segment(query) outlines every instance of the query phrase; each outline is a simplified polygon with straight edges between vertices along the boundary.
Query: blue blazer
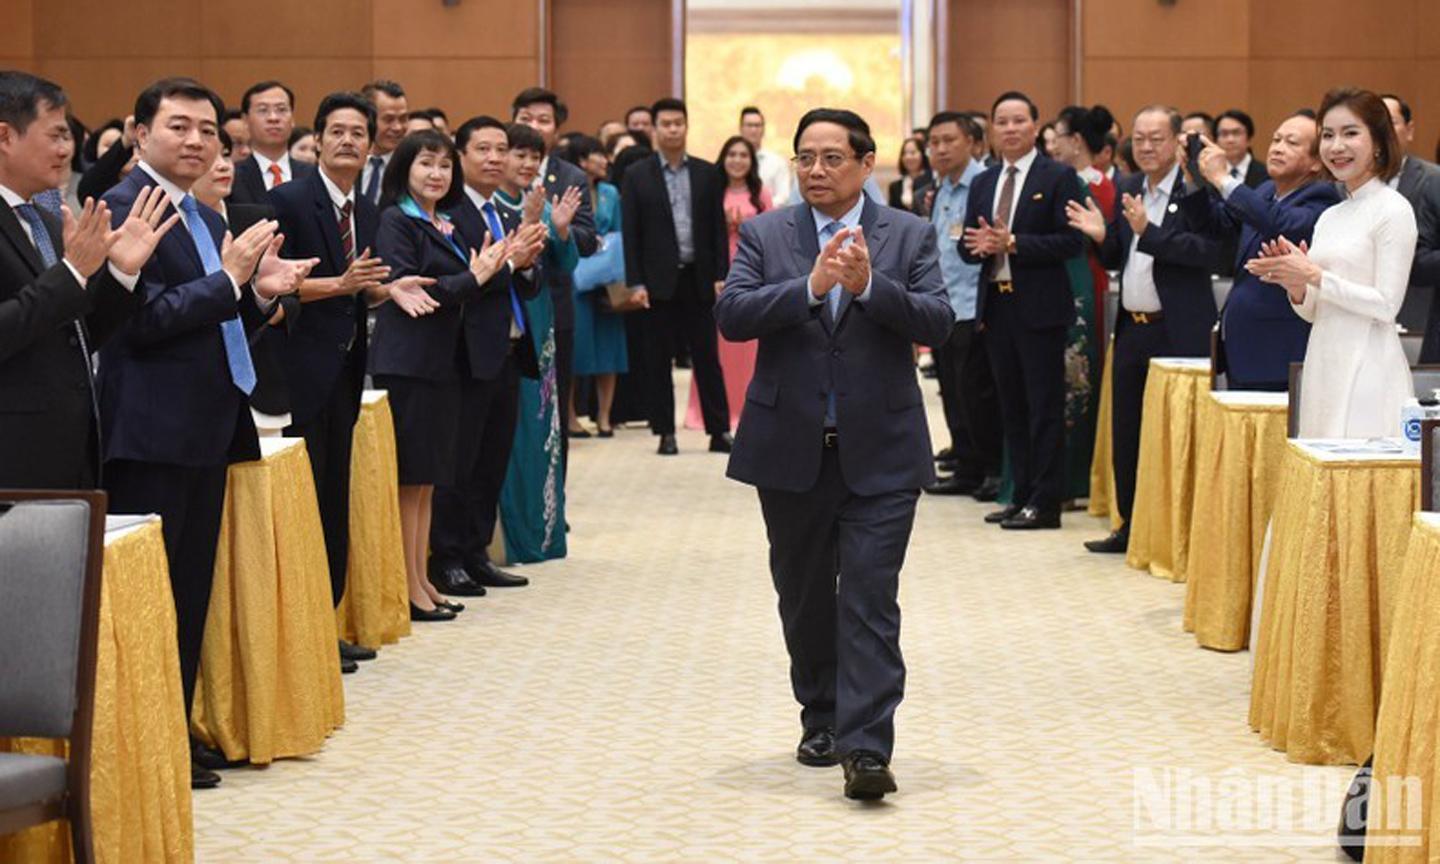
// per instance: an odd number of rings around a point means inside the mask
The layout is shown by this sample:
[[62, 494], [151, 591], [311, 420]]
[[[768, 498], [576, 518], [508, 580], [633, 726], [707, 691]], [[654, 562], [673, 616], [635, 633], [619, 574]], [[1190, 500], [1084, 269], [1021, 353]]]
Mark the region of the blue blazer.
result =
[[[529, 278], [511, 272], [508, 266], [498, 272], [480, 288], [479, 296], [467, 301], [464, 309], [462, 335], [472, 378], [491, 381], [499, 375], [505, 357], [511, 353], [510, 326], [513, 315], [510, 297], [511, 286], [522, 301], [538, 296], [543, 278], [538, 262]], [[490, 234], [482, 214], [467, 196], [447, 213], [468, 247], [482, 249]], [[539, 378], [539, 370], [530, 327], [523, 301], [520, 307], [524, 330], [519, 351], [513, 352], [521, 373], [530, 378]], [[509, 208], [496, 206], [497, 215], [507, 233], [515, 230], [519, 222]]]
[[812, 210], [803, 204], [775, 210], [746, 221], [741, 228], [738, 249], [714, 312], [721, 333], [731, 341], [759, 340], [758, 355], [727, 471], [729, 477], [762, 488], [799, 492], [813, 488], [821, 467], [826, 393], [834, 391], [841, 470], [848, 488], [860, 496], [918, 488], [934, 481], [932, 451], [922, 396], [915, 372], [913, 344], [939, 345], [949, 336], [955, 320], [941, 281], [934, 230], [926, 220], [866, 200], [860, 221], [872, 260], [871, 296], [862, 304], [846, 291], [833, 321], [827, 303], [811, 305], [808, 278], [820, 248]]
[[1219, 235], [1240, 233], [1233, 285], [1221, 316], [1226, 370], [1241, 383], [1280, 385], [1287, 383], [1289, 363], [1304, 361], [1311, 326], [1294, 312], [1283, 288], [1265, 283], [1244, 269], [1245, 262], [1259, 255], [1261, 244], [1283, 235], [1294, 243], [1310, 240], [1319, 215], [1342, 199], [1333, 183], [1319, 181], [1300, 187], [1281, 201], [1276, 201], [1274, 181], [1268, 181], [1253, 189], [1242, 184], [1223, 202], [1217, 192], [1190, 196], [1181, 205], [1205, 229]]
[[[363, 383], [367, 342], [366, 328], [367, 302], [363, 294], [308, 301], [288, 328], [280, 360], [289, 386], [290, 410], [295, 425], [308, 423], [323, 409], [337, 384], [354, 388], [358, 400]], [[281, 254], [289, 258], [319, 258], [310, 275], [317, 277], [337, 277], [349, 267], [341, 246], [338, 218], [318, 169], [270, 191], [268, 199], [285, 239]], [[357, 258], [368, 248], [374, 250], [380, 213], [374, 204], [357, 192], [352, 213], [355, 231], [353, 250]], [[349, 381], [339, 382], [349, 352], [353, 347], [358, 361], [353, 367], [362, 372]]]
[[[135, 291], [143, 293], [143, 304], [101, 349], [98, 382], [105, 460], [123, 459], [201, 467], [259, 458], [258, 440], [246, 396], [233, 384], [219, 325], [240, 314], [249, 330], [264, 324], [248, 283], [237, 300], [230, 277], [222, 271], [207, 275], [187, 225], [181, 224], [168, 231], [143, 269]], [[137, 168], [103, 197], [117, 226], [126, 219], [139, 192], [155, 182], [143, 168]], [[200, 212], [218, 251], [222, 247], [225, 225], [218, 213], [201, 205]], [[167, 204], [167, 217], [175, 208]]]
[[[1047, 157], [1038, 153], [1015, 199], [1010, 227], [1016, 242], [1016, 251], [1009, 259], [1012, 280], [1025, 322], [1033, 329], [1069, 326], [1077, 314], [1065, 264], [1084, 251], [1085, 235], [1069, 227], [1066, 206], [1069, 201], [1083, 201], [1083, 185], [1077, 181], [1074, 169]], [[965, 228], [976, 228], [982, 216], [993, 225], [994, 197], [1004, 163], [1000, 162], [975, 177], [968, 195]], [[986, 301], [995, 266], [995, 256], [980, 257], [969, 254], [963, 241], [957, 241], [962, 258], [969, 264], [983, 264], [977, 302], [976, 319], [984, 322]]]

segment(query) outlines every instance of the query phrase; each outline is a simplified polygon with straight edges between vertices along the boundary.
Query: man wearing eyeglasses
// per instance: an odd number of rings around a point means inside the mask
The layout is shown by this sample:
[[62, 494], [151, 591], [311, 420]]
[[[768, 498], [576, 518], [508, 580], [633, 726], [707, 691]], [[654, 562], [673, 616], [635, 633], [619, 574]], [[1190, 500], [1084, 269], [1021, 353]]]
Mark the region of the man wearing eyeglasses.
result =
[[922, 218], [875, 204], [862, 191], [874, 167], [875, 145], [866, 122], [850, 110], [812, 109], [800, 121], [795, 140], [797, 179], [805, 203], [765, 213], [742, 224], [739, 245], [714, 313], [722, 333], [730, 341], [760, 340], [758, 357], [727, 475], [757, 487], [770, 543], [770, 561], [803, 729], [796, 760], [806, 766], [844, 765], [844, 794], [851, 799], [878, 799], [898, 788], [889, 766], [894, 742], [893, 714], [903, 695], [905, 669], [899, 647], [898, 582], [921, 488], [935, 481], [926, 416], [913, 362], [913, 342], [937, 347], [951, 334], [954, 318], [942, 285], [934, 233]]
[[251, 155], [236, 162], [234, 185], [229, 199], [231, 203], [269, 206], [268, 191], [292, 180], [305, 177], [316, 169], [313, 165], [291, 161], [288, 152], [290, 135], [294, 127], [294, 95], [288, 86], [278, 81], [270, 80], [254, 84], [242, 95], [241, 110], [251, 145]]

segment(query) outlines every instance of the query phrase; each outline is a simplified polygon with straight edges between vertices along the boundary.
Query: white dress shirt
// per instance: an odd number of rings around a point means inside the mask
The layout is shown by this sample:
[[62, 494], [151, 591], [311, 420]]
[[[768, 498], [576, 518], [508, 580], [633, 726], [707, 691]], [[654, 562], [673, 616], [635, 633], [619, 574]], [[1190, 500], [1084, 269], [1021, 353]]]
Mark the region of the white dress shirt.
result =
[[[111, 274], [127, 291], [132, 291], [138, 281], [138, 274], [132, 275], [125, 274], [118, 270], [113, 263], [106, 262]], [[28, 202], [12, 190], [0, 184], [0, 197], [13, 209]], [[83, 288], [86, 284], [86, 280], [80, 273], [77, 268], [62, 256], [61, 261], [69, 270], [75, 279]], [[29, 222], [17, 216], [17, 219], [30, 242], [35, 246], [35, 238]]]
[[[1122, 291], [1122, 307], [1129, 312], [1149, 313], [1162, 311], [1162, 305], [1155, 281], [1153, 256], [1138, 250], [1139, 235], [1135, 234], [1132, 239], [1121, 281]], [[1180, 169], [1178, 161], [1159, 183], [1152, 186], [1147, 177], [1142, 186], [1142, 201], [1149, 223], [1158, 226], [1163, 223], [1172, 190], [1177, 180]]]
[[278, 185], [275, 180], [271, 165], [279, 165], [282, 176], [281, 183], [293, 180], [293, 173], [290, 158], [288, 151], [281, 156], [279, 160], [271, 160], [257, 150], [253, 150], [252, 153], [259, 167], [267, 191]]
[[353, 247], [357, 237], [354, 210], [356, 191], [353, 185], [349, 193], [342, 193], [338, 186], [330, 179], [323, 168], [317, 168], [332, 204], [337, 221], [343, 214], [343, 208], [348, 202], [351, 206], [349, 218], [353, 254], [357, 257], [365, 250]]
[[1244, 156], [1241, 161], [1232, 165], [1229, 172], [1231, 177], [1240, 181], [1244, 182], [1253, 159], [1252, 155], [1247, 152]]
[[[141, 159], [137, 164], [138, 168], [145, 171], [160, 187], [166, 194], [172, 205], [180, 216], [178, 223], [189, 232], [190, 227], [180, 204], [189, 193], [164, 177], [145, 161]], [[221, 271], [225, 272], [232, 285], [236, 300], [240, 299], [242, 293], [240, 286], [228, 271]], [[217, 254], [221, 253], [221, 249], [217, 248]], [[256, 300], [258, 304], [259, 299], [257, 294]], [[192, 244], [194, 239], [192, 234]]]
[[758, 171], [764, 188], [770, 193], [774, 208], [785, 206], [789, 201], [791, 186], [790, 163], [774, 151], [764, 149], [757, 152]]
[[[1034, 148], [1013, 163], [1002, 161], [993, 199], [991, 214], [995, 217], [999, 213], [1001, 198], [1009, 168], [1013, 165], [1017, 170], [1015, 176], [1010, 216], [1007, 227], [1014, 224], [1015, 216], [1022, 204], [1022, 193], [1027, 176], [1038, 155], [1038, 149]], [[1009, 256], [1005, 255], [1000, 266], [992, 276], [992, 281], [1011, 281], [1012, 277], [1009, 265]]]

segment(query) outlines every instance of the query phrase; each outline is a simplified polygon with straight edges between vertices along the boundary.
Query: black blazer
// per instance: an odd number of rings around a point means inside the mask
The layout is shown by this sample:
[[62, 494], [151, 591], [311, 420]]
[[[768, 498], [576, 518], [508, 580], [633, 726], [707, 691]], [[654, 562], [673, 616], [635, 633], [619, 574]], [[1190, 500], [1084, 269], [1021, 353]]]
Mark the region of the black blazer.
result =
[[[347, 386], [358, 400], [362, 392], [367, 346], [367, 299], [361, 294], [309, 301], [298, 305], [298, 317], [293, 321], [287, 309], [287, 330], [279, 361], [289, 388], [289, 410], [296, 425], [308, 423], [324, 408], [336, 386]], [[319, 258], [310, 275], [318, 278], [342, 276], [349, 266], [341, 245], [338, 219], [320, 171], [310, 171], [304, 177], [271, 190], [268, 197], [285, 238], [281, 254], [289, 258]], [[374, 254], [379, 220], [379, 209], [356, 190], [352, 215], [354, 223], [353, 251], [357, 257], [370, 248]], [[341, 380], [347, 367], [350, 377]], [[355, 360], [347, 366], [347, 357]]]
[[1253, 189], [1257, 188], [1270, 179], [1263, 160], [1252, 157], [1247, 169], [1243, 181], [1244, 185]]
[[377, 308], [375, 330], [369, 352], [369, 371], [376, 375], [398, 375], [438, 381], [459, 381], [458, 353], [464, 303], [480, 296], [480, 288], [468, 264], [470, 249], [457, 229], [454, 236], [467, 253], [463, 258], [432, 224], [403, 214], [398, 206], [391, 205], [381, 210], [374, 250], [391, 269], [390, 279], [417, 274], [436, 279], [436, 283], [425, 288], [441, 306], [428, 315], [413, 319], [389, 301]]
[[[1034, 329], [1068, 326], [1076, 314], [1065, 262], [1083, 252], [1086, 240], [1082, 233], [1069, 227], [1065, 204], [1083, 199], [1082, 186], [1074, 169], [1038, 153], [1013, 203], [1010, 229], [1015, 238], [1016, 252], [1009, 256], [1010, 275], [1027, 324]], [[1002, 161], [976, 176], [968, 195], [965, 228], [977, 228], [981, 217], [992, 223], [997, 184], [1006, 164]], [[970, 255], [963, 241], [958, 241], [961, 256], [966, 262], [983, 264], [977, 303], [977, 320], [985, 320], [986, 299], [994, 278], [995, 258]]]
[[77, 197], [82, 204], [88, 198], [99, 199], [122, 180], [121, 172], [134, 153], [134, 147], [125, 147], [122, 139], [117, 141], [89, 167], [85, 171], [77, 187]]
[[[621, 198], [622, 228], [628, 285], [645, 287], [653, 298], [664, 301], [674, 297], [680, 264], [678, 245], [669, 197], [658, 155], [653, 155], [632, 165], [626, 170]], [[728, 268], [728, 248], [727, 225], [723, 209], [724, 188], [721, 175], [713, 163], [688, 155], [685, 164], [690, 176], [692, 221], [695, 256], [694, 263], [698, 292], [702, 301], [713, 302], [713, 283], [725, 278]]]
[[[238, 301], [230, 277], [221, 270], [207, 275], [187, 226], [179, 224], [166, 234], [143, 269], [136, 290], [143, 295], [143, 306], [130, 317], [100, 351], [99, 389], [105, 460], [122, 459], [200, 467], [259, 458], [258, 440], [246, 397], [232, 382], [220, 325], [239, 314], [250, 331], [263, 325], [264, 317], [247, 282]], [[135, 170], [104, 196], [117, 226], [126, 218], [139, 192], [155, 182], [143, 168]], [[217, 250], [221, 248], [226, 225], [218, 213], [202, 205], [200, 211]]]
[[[287, 312], [279, 325], [258, 327], [249, 333], [249, 348], [257, 379], [256, 385], [249, 398], [250, 405], [256, 410], [269, 415], [283, 415], [291, 410], [289, 390], [281, 363], [281, 354], [285, 340], [285, 334], [299, 312], [298, 298], [290, 294], [279, 301]], [[273, 209], [267, 205], [243, 204], [226, 201], [223, 217], [231, 236], [237, 236], [258, 222], [274, 218]]]
[[[510, 298], [511, 286], [522, 300], [534, 298], [549, 280], [541, 273], [538, 262], [529, 277], [512, 273], [507, 265], [481, 287], [478, 297], [466, 302], [463, 312], [462, 338], [472, 378], [491, 381], [499, 375], [505, 357], [512, 352], [521, 374], [531, 378], [539, 378], [538, 360], [523, 301], [520, 307], [524, 333], [514, 345], [510, 339], [510, 327], [513, 316]], [[447, 212], [468, 247], [482, 249], [490, 234], [483, 215], [467, 195], [458, 205]], [[515, 230], [519, 220], [510, 209], [496, 206], [497, 214], [507, 235]]]
[[[227, 203], [268, 205], [268, 194], [258, 161], [253, 154], [235, 164], [235, 180]], [[298, 181], [315, 174], [317, 170], [314, 165], [292, 159], [290, 163], [292, 172], [292, 182]]]
[[[564, 160], [551, 156], [547, 164], [547, 171], [543, 184], [547, 201], [560, 196], [570, 187], [578, 187], [581, 195], [581, 203], [571, 222], [570, 235], [581, 257], [588, 257], [596, 251], [598, 244], [593, 205], [588, 178], [583, 170]], [[551, 292], [555, 311], [554, 325], [556, 330], [573, 330], [575, 326], [573, 274], [553, 267], [544, 269], [544, 282]]]
[[[1185, 198], [1209, 194], [1204, 190], [1187, 188], [1183, 174], [1178, 174], [1170, 191], [1163, 220], [1158, 224], [1151, 222], [1138, 240], [1137, 250], [1154, 256], [1154, 278], [1164, 314], [1163, 322], [1172, 347], [1181, 356], [1207, 356], [1210, 351], [1210, 333], [1217, 319], [1211, 272], [1221, 252], [1222, 244], [1190, 207], [1181, 205]], [[1124, 273], [1135, 233], [1118, 205], [1109, 224], [1099, 256], [1104, 267], [1120, 272], [1122, 298]], [[1142, 195], [1146, 175], [1134, 174], [1122, 179], [1116, 194]]]
[[[0, 488], [93, 488], [99, 484], [99, 432], [94, 411], [89, 357], [83, 350], [74, 322], [82, 318], [91, 351], [104, 342], [119, 324], [140, 305], [140, 296], [127, 291], [111, 276], [107, 263], [82, 286], [62, 261], [47, 269], [12, 209], [0, 199], [0, 443]], [[41, 210], [41, 216], [58, 256], [64, 256], [62, 229], [58, 219]]]
[[903, 177], [891, 182], [888, 192], [888, 203], [890, 207], [924, 216], [924, 200], [927, 192], [934, 184], [934, 177], [932, 172], [927, 169], [915, 178], [912, 188], [912, 204], [907, 209], [903, 202]]

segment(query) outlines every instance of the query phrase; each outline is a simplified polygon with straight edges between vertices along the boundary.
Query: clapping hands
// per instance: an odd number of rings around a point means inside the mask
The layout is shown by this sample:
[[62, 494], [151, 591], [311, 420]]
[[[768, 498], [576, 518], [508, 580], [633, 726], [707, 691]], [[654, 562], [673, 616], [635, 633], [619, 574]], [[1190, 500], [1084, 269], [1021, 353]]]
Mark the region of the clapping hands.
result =
[[1276, 240], [1262, 243], [1260, 255], [1246, 262], [1245, 269], [1265, 282], [1282, 286], [1287, 292], [1292, 304], [1298, 305], [1304, 302], [1308, 285], [1319, 285], [1324, 271], [1308, 258], [1308, 243], [1303, 241], [1297, 246], [1281, 235]]

